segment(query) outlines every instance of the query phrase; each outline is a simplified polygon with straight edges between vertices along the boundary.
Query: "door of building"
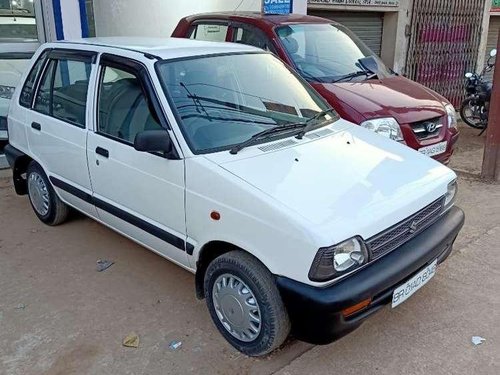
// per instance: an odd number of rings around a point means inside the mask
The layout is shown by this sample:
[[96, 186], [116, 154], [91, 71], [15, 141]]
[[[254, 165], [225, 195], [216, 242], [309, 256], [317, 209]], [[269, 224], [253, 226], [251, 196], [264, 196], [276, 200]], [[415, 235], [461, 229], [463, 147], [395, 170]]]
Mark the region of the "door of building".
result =
[[330, 19], [348, 27], [352, 31], [378, 55], [380, 56], [382, 44], [383, 22], [383, 17], [384, 13], [378, 12], [334, 12], [322, 10], [316, 10], [310, 9], [308, 12], [309, 15]]
[[406, 67], [406, 76], [436, 91], [458, 106], [464, 97], [464, 73], [475, 70], [478, 56], [481, 36], [481, 28], [486, 0], [459, 0], [455, 1], [443, 0], [413, 1], [413, 10], [410, 28], [410, 37]]

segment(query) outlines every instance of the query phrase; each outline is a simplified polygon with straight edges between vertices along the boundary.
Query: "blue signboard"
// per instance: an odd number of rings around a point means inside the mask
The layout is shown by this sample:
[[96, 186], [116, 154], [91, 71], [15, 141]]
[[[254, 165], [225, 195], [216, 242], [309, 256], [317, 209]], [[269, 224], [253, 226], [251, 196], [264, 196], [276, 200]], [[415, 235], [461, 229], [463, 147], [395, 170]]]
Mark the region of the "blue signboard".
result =
[[293, 0], [263, 0], [263, 12], [266, 14], [287, 14], [292, 13], [293, 9]]

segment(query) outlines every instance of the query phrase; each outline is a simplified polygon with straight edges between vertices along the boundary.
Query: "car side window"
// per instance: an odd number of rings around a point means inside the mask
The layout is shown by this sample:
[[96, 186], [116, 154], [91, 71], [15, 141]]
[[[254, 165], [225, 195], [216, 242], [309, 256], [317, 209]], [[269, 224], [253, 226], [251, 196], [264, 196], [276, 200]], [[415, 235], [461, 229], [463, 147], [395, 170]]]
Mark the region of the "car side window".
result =
[[34, 109], [39, 112], [50, 116], [51, 98], [51, 93], [54, 71], [56, 64], [56, 60], [50, 60], [48, 65], [41, 80], [39, 88], [35, 98]]
[[226, 41], [226, 36], [228, 28], [228, 25], [218, 24], [198, 24], [193, 26], [190, 30], [189, 38], [191, 39], [207, 41], [222, 42]]
[[134, 73], [108, 66], [104, 66], [99, 87], [98, 108], [98, 132], [126, 142], [127, 143], [133, 144], [137, 133], [147, 130], [160, 130], [162, 128], [150, 111], [147, 100], [140, 79]]
[[239, 43], [249, 45], [262, 49], [269, 51], [276, 54], [276, 50], [267, 36], [260, 30], [254, 27], [244, 26], [246, 27], [233, 26], [233, 31], [232, 42]]
[[87, 62], [65, 59], [51, 59], [43, 77], [35, 101], [35, 110], [80, 127], [85, 127], [86, 105], [90, 73], [91, 71], [91, 64]]
[[34, 94], [35, 86], [37, 78], [40, 74], [44, 65], [47, 54], [47, 52], [43, 52], [34, 65], [29, 74], [22, 89], [19, 101], [21, 105], [25, 107], [30, 108], [32, 103]]

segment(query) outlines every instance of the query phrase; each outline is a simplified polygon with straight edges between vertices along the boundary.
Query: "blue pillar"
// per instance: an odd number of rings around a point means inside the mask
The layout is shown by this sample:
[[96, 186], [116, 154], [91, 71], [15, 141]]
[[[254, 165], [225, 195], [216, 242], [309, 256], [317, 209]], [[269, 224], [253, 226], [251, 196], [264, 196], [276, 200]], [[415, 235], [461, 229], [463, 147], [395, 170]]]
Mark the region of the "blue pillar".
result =
[[57, 40], [81, 38], [89, 36], [89, 28], [88, 24], [85, 0], [52, 0], [52, 5], [54, 16], [55, 33]]

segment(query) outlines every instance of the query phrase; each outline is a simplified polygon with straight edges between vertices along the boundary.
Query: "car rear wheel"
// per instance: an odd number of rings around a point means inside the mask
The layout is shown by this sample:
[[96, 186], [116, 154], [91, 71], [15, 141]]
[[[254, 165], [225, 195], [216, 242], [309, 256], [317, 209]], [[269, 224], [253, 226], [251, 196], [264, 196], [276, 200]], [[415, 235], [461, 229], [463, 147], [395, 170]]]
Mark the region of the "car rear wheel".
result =
[[204, 289], [208, 308], [215, 325], [228, 342], [239, 351], [250, 356], [258, 356], [267, 354], [280, 346], [286, 339], [290, 331], [290, 324], [288, 315], [276, 286], [272, 275], [258, 260], [249, 254], [242, 251], [232, 251], [220, 256], [211, 262], [206, 271], [204, 282]]
[[27, 171], [27, 176], [28, 194], [32, 208], [39, 219], [46, 224], [54, 226], [60, 224], [66, 220], [69, 212], [69, 207], [59, 199], [42, 168], [39, 164], [33, 161], [29, 165]]

